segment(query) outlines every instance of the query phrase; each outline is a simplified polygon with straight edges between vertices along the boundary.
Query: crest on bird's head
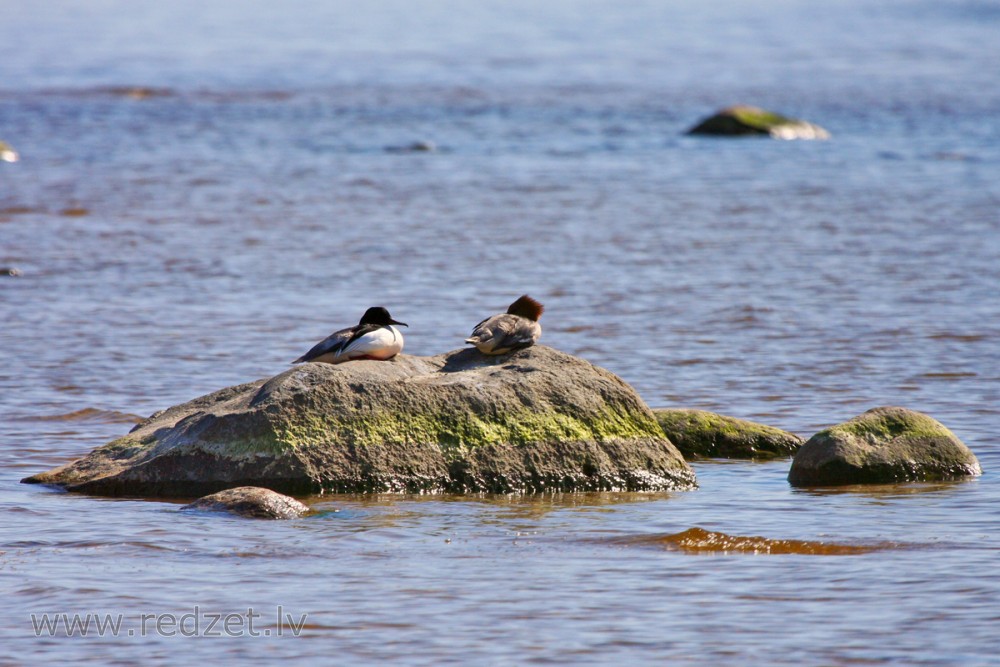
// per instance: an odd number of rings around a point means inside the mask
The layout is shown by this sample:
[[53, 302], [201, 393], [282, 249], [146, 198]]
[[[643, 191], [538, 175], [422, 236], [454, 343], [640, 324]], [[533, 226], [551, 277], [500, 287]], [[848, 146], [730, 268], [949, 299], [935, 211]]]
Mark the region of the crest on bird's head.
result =
[[507, 310], [507, 313], [524, 317], [533, 321], [537, 321], [540, 317], [544, 310], [543, 305], [527, 295], [523, 295], [511, 304]]

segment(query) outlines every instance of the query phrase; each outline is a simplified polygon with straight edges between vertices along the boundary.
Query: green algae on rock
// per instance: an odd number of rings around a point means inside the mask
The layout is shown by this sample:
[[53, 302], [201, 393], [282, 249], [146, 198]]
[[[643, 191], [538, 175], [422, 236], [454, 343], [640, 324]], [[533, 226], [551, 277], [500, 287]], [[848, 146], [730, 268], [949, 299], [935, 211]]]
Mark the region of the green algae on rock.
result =
[[687, 458], [769, 459], [793, 456], [804, 440], [798, 436], [774, 427], [706, 411], [691, 409], [654, 409], [653, 412], [666, 436], [680, 451]]
[[807, 441], [795, 456], [787, 480], [794, 486], [834, 486], [854, 484], [874, 484], [910, 481], [934, 481], [981, 475], [980, 464], [972, 452], [951, 431], [927, 415], [900, 407], [880, 407], [868, 411], [848, 421], [819, 432]]
[[201, 498], [180, 509], [187, 510], [202, 510], [228, 513], [248, 518], [271, 519], [285, 519], [301, 517], [309, 511], [308, 506], [290, 497], [265, 488], [246, 486], [224, 490]]
[[488, 357], [471, 348], [431, 357], [400, 355], [390, 361], [357, 361], [336, 365], [308, 362], [269, 379], [227, 388], [155, 414], [126, 435], [65, 466], [30, 477], [25, 482], [51, 484], [98, 495], [195, 496], [236, 486], [262, 486], [286, 493], [347, 492], [520, 492], [598, 490], [661, 490], [693, 488], [696, 476], [660, 429], [655, 418], [634, 390], [617, 376], [586, 361], [541, 345], [507, 355]]
[[739, 105], [721, 110], [688, 130], [688, 134], [719, 136], [769, 136], [776, 139], [827, 139], [831, 136], [826, 130], [812, 123], [788, 117], [753, 106]]

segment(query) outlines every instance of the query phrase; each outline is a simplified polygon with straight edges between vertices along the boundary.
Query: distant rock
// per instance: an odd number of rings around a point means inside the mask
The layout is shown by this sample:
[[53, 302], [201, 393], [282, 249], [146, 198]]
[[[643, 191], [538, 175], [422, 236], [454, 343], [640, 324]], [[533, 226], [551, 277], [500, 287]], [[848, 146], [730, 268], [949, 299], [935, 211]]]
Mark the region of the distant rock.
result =
[[167, 97], [175, 96], [175, 92], [171, 89], [145, 86], [107, 86], [97, 90], [110, 96], [123, 97], [134, 100], [144, 100], [152, 98]]
[[687, 134], [721, 136], [769, 136], [776, 139], [827, 139], [831, 136], [825, 129], [808, 122], [783, 116], [779, 114], [751, 106], [740, 105], [721, 110], [689, 130]]
[[803, 439], [796, 435], [773, 427], [741, 419], [721, 415], [706, 411], [690, 409], [654, 409], [653, 412], [667, 437], [681, 452], [685, 458], [771, 459], [792, 456], [802, 445]]
[[0, 161], [11, 162], [17, 162], [19, 159], [19, 155], [10, 144], [0, 140]]
[[435, 152], [438, 150], [437, 146], [434, 142], [425, 140], [419, 140], [405, 145], [391, 146], [387, 146], [385, 150], [391, 153], [408, 153], [431, 152]]
[[795, 456], [788, 477], [792, 486], [815, 486], [945, 480], [980, 475], [980, 464], [974, 455], [951, 431], [929, 416], [900, 407], [880, 407], [868, 411], [846, 422], [819, 432], [807, 441]]
[[263, 486], [286, 493], [341, 492], [503, 492], [684, 489], [695, 486], [694, 473], [662, 432], [651, 412], [631, 387], [615, 375], [580, 359], [541, 345], [505, 355], [488, 357], [471, 348], [431, 357], [400, 355], [390, 361], [354, 361], [337, 365], [307, 362], [271, 378], [225, 389], [153, 415], [124, 436], [67, 465], [23, 480], [101, 495], [194, 496], [236, 486]]
[[181, 508], [187, 510], [202, 510], [226, 512], [249, 518], [272, 519], [283, 519], [298, 518], [309, 511], [309, 507], [291, 497], [264, 488], [246, 486], [226, 490], [203, 497]]

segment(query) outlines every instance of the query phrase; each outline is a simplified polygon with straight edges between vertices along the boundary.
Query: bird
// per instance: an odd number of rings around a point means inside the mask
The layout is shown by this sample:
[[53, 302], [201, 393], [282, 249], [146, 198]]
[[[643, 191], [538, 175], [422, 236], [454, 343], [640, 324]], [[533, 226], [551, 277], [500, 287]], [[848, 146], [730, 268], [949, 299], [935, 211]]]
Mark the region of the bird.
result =
[[476, 325], [470, 337], [465, 342], [474, 345], [482, 354], [497, 355], [525, 348], [534, 344], [541, 337], [541, 327], [538, 321], [544, 309], [542, 304], [527, 295], [522, 295], [508, 307], [506, 313], [493, 315]]
[[368, 308], [357, 325], [337, 331], [318, 343], [305, 354], [292, 362], [294, 364], [305, 362], [319, 362], [335, 364], [358, 359], [387, 360], [392, 358], [402, 351], [404, 344], [402, 333], [392, 325], [409, 326], [393, 319], [386, 308], [379, 306]]

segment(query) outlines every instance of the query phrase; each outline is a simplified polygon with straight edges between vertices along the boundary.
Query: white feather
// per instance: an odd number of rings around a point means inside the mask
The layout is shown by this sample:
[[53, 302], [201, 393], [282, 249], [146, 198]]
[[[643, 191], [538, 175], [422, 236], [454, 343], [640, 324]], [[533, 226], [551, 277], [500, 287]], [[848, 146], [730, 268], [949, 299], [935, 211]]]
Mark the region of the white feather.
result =
[[402, 333], [392, 326], [386, 326], [359, 337], [337, 356], [345, 360], [364, 356], [368, 356], [383, 360], [391, 358], [402, 351], [404, 344]]

